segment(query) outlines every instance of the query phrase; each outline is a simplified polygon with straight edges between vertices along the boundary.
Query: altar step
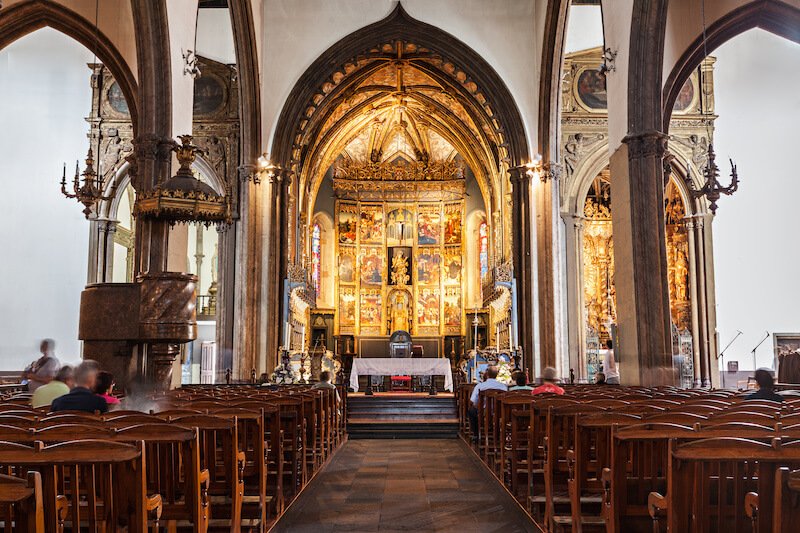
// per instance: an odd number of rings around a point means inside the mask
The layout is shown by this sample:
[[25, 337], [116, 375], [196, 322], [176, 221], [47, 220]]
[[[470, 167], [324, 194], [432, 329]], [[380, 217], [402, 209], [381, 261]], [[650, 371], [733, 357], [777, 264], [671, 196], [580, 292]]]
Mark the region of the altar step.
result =
[[458, 433], [458, 423], [456, 401], [452, 395], [434, 396], [419, 395], [389, 396], [375, 395], [377, 396], [348, 396], [347, 417], [347, 428], [350, 439], [397, 439], [420, 438], [456, 438]]

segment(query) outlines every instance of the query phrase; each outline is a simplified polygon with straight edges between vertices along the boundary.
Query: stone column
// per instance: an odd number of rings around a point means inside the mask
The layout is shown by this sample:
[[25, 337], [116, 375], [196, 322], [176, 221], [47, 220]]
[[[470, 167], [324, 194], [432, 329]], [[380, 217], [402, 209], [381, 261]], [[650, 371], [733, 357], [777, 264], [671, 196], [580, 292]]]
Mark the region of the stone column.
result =
[[658, 131], [645, 131], [625, 136], [621, 146], [611, 155], [610, 162], [612, 197], [612, 216], [616, 264], [615, 282], [619, 331], [617, 351], [621, 363], [623, 383], [651, 386], [675, 384], [677, 380], [672, 368], [669, 300], [665, 238], [663, 160], [667, 139], [666, 135]]
[[586, 325], [584, 321], [583, 258], [583, 219], [577, 215], [563, 215], [567, 228], [565, 237], [566, 243], [566, 272], [568, 316], [568, 353], [570, 368], [574, 369], [577, 378], [585, 377], [585, 335]]
[[90, 222], [89, 257], [89, 269], [87, 278], [89, 283], [94, 283], [111, 282], [113, 278], [113, 257], [114, 235], [116, 231], [117, 221], [105, 219], [95, 219]]
[[286, 278], [288, 257], [287, 243], [288, 239], [288, 187], [291, 181], [291, 175], [289, 171], [279, 170], [270, 178], [269, 197], [270, 210], [267, 230], [269, 235], [268, 271], [266, 291], [265, 296], [268, 300], [269, 313], [266, 317], [266, 357], [260, 358], [263, 362], [263, 371], [269, 371], [277, 365], [277, 356], [278, 348], [282, 343], [281, 326], [283, 319], [284, 282]]
[[519, 338], [523, 351], [525, 368], [529, 368], [534, 375], [538, 370], [534, 366], [534, 359], [535, 344], [533, 318], [533, 280], [531, 250], [533, 249], [533, 242], [531, 230], [531, 213], [530, 190], [531, 174], [526, 166], [519, 166], [509, 169], [511, 179], [513, 200], [512, 206], [513, 263], [518, 295]]
[[[235, 280], [220, 280], [220, 306], [234, 305], [235, 313], [218, 313], [218, 318], [226, 320], [232, 315], [235, 324], [229, 326], [218, 322], [218, 342], [222, 339], [221, 335], [234, 335], [228, 343], [219, 342], [221, 349], [231, 348], [231, 353], [224, 356], [221, 373], [231, 367], [233, 376], [243, 380], [257, 364], [258, 354], [264, 345], [261, 341], [261, 332], [263, 328], [261, 301], [262, 289], [264, 285], [262, 265], [269, 264], [269, 257], [264, 257], [262, 198], [262, 187], [270, 187], [270, 183], [265, 183], [256, 166], [248, 164], [239, 167], [240, 190], [240, 218], [236, 223], [235, 231], [226, 231], [224, 245], [220, 241], [220, 275], [224, 277], [224, 272], [235, 272]], [[223, 270], [223, 265], [229, 265], [229, 270]]]
[[559, 257], [557, 249], [558, 240], [556, 236], [557, 212], [553, 207], [559, 205], [558, 197], [560, 166], [552, 163], [547, 163], [541, 173], [541, 183], [537, 184], [535, 197], [536, 207], [536, 234], [537, 284], [539, 332], [539, 351], [542, 366], [557, 367], [557, 313], [556, 290], [557, 281], [555, 266]]

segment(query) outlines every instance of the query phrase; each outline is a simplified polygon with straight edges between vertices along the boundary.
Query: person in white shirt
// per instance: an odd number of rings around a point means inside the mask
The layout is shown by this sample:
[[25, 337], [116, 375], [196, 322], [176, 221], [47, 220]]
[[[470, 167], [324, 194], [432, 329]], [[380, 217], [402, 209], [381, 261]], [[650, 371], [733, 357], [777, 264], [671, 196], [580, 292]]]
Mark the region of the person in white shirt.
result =
[[499, 371], [497, 366], [490, 366], [486, 368], [484, 375], [484, 381], [476, 385], [472, 392], [470, 399], [471, 404], [468, 410], [468, 415], [474, 440], [478, 439], [478, 409], [483, 406], [478, 406], [479, 400], [479, 395], [481, 391], [490, 390], [498, 390], [507, 391], [507, 385], [501, 382], [496, 379]]
[[606, 341], [606, 350], [604, 350], [603, 368], [603, 372], [605, 376], [605, 383], [612, 385], [620, 385], [620, 375], [616, 365], [613, 347], [613, 343], [611, 339]]

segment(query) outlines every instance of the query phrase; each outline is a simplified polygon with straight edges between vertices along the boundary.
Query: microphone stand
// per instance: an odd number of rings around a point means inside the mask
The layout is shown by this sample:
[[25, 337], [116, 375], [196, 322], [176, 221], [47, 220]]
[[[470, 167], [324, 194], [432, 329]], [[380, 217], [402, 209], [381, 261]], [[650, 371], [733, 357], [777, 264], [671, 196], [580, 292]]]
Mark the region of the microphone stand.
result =
[[767, 330], [765, 337], [753, 348], [752, 353], [754, 364], [754, 373], [757, 368], [756, 359], [756, 351], [759, 346], [765, 341], [769, 338], [770, 334]]
[[[722, 360], [722, 363], [724, 367], [724, 354], [727, 350], [743, 333], [739, 330], [737, 330], [737, 334], [725, 347], [720, 353], [718, 358]], [[723, 369], [722, 377], [723, 385], [723, 389], [725, 386], [725, 369]]]

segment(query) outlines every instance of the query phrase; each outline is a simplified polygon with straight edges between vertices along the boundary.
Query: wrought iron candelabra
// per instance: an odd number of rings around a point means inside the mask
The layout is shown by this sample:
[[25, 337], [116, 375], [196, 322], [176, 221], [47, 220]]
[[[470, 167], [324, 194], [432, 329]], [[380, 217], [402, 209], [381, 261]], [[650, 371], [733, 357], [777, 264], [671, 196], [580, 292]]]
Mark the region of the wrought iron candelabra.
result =
[[686, 181], [694, 198], [699, 198], [705, 196], [710, 203], [709, 207], [713, 215], [716, 214], [717, 207], [717, 202], [723, 194], [729, 196], [737, 191], [739, 180], [736, 167], [731, 158], [731, 182], [729, 186], [723, 187], [719, 181], [719, 168], [716, 163], [713, 144], [709, 144], [708, 151], [708, 160], [703, 172], [706, 181], [701, 189], [695, 189], [690, 175], [687, 171]]
[[[90, 148], [85, 159], [86, 167], [82, 173], [79, 173], [79, 163], [76, 162], [75, 174], [73, 180], [73, 193], [67, 192], [66, 169], [66, 163], [64, 166], [61, 183], [61, 192], [66, 197], [75, 199], [84, 206], [83, 213], [88, 220], [95, 205], [102, 201], [110, 200], [112, 198], [103, 195], [105, 180], [97, 174], [94, 168], [94, 160], [92, 148]], [[83, 184], [79, 183], [82, 176]]]

